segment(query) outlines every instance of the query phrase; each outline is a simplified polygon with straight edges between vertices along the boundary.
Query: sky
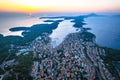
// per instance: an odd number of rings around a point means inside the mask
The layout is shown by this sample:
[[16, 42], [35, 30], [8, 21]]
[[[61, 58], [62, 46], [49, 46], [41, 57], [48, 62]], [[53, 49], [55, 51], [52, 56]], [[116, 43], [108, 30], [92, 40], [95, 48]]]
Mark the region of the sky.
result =
[[0, 12], [19, 12], [28, 13], [43, 12], [120, 12], [120, 0], [0, 0]]

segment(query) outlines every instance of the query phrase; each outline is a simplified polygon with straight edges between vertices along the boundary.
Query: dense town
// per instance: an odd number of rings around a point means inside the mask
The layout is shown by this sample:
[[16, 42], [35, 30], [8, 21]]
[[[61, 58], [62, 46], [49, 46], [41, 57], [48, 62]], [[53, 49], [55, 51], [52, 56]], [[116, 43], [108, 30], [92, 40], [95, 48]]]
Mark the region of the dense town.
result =
[[[106, 67], [101, 57], [102, 56], [106, 56], [105, 50], [97, 46], [94, 41], [94, 37], [90, 38], [89, 36], [85, 37], [86, 35], [90, 35], [86, 31], [84, 35], [82, 32], [78, 32], [76, 33], [72, 33], [67, 36], [62, 43], [54, 48], [53, 48], [51, 44], [51, 40], [48, 34], [46, 33], [43, 34], [43, 36], [38, 37], [33, 41], [32, 41], [30, 45], [25, 47], [20, 47], [20, 46], [17, 48], [22, 48], [16, 53], [16, 57], [17, 56], [23, 55], [24, 56], [29, 54], [31, 50], [34, 59], [33, 62], [32, 66], [30, 69], [29, 75], [32, 77], [29, 79], [22, 79], [25, 80], [115, 80], [115, 79]], [[9, 75], [11, 71], [14, 71], [14, 69], [11, 69], [7, 71], [3, 68], [6, 66], [12, 66], [17, 65], [20, 63], [17, 61], [14, 60], [16, 59], [11, 59], [13, 60], [5, 61], [0, 65], [0, 67], [6, 72], [1, 76], [0, 80], [4, 80], [5, 77]], [[15, 75], [16, 76], [14, 80], [19, 80], [18, 77], [19, 73], [16, 72]]]
[[52, 47], [49, 42], [50, 42], [49, 36], [48, 38], [47, 35], [43, 37], [43, 39], [40, 37], [35, 40], [32, 45], [34, 45], [35, 49], [34, 50], [34, 57], [38, 58], [38, 60], [34, 62], [31, 74], [33, 76], [34, 80], [95, 80], [93, 79], [102, 80], [114, 80], [114, 78], [105, 66], [103, 62], [103, 61], [100, 56], [103, 55], [105, 56], [105, 52], [104, 49], [102, 49], [96, 46], [95, 43], [94, 43], [90, 41], [84, 41], [81, 36], [84, 36], [79, 32], [77, 33], [73, 33], [67, 36], [63, 42], [58, 46], [54, 48], [52, 48]]

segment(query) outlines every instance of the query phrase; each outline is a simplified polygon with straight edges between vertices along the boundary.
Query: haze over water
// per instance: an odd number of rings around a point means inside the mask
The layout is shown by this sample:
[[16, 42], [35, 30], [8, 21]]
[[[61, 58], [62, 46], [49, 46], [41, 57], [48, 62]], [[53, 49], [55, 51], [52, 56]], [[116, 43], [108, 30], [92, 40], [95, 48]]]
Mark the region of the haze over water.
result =
[[19, 16], [14, 16], [2, 17], [0, 16], [1, 17], [0, 20], [0, 26], [1, 30], [0, 28], [0, 34], [3, 34], [4, 36], [11, 35], [17, 35], [21, 36], [21, 32], [23, 31], [11, 32], [9, 30], [10, 28], [15, 27], [30, 27], [35, 24], [39, 24], [44, 23], [42, 19], [40, 21], [39, 17], [33, 17], [26, 15], [28, 16], [21, 16], [17, 15]]

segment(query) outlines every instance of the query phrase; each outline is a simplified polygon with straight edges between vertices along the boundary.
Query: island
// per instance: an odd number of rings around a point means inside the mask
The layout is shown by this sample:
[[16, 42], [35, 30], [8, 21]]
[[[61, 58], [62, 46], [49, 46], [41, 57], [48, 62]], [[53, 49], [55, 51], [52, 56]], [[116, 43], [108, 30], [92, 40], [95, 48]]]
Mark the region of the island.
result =
[[[49, 17], [50, 19], [57, 18], [63, 18], [66, 20], [72, 19], [73, 24], [74, 22], [74, 27], [82, 29], [82, 30], [75, 33], [71, 33], [67, 35], [63, 42], [59, 45], [53, 48], [51, 44], [51, 39], [49, 36], [52, 32], [53, 30], [57, 28], [59, 23], [63, 21], [64, 20], [59, 20], [53, 21], [49, 20], [46, 22], [53, 22], [50, 24], [36, 24], [32, 26], [27, 28], [25, 27], [16, 27], [9, 29], [12, 31], [23, 31], [22, 33], [23, 37], [19, 36], [3, 36], [1, 33], [0, 36], [0, 79], [9, 80], [61, 80], [111, 80], [119, 80], [120, 78], [120, 73], [119, 69], [115, 66], [116, 62], [120, 62], [120, 50], [111, 49], [111, 48], [102, 47], [96, 44], [95, 40], [96, 36], [88, 31], [91, 28], [86, 28], [82, 27], [87, 23], [84, 23], [84, 19], [91, 16], [98, 16], [94, 14], [89, 14], [91, 15], [74, 16], [70, 17], [72, 16]], [[49, 18], [47, 17], [41, 17], [44, 18]]]

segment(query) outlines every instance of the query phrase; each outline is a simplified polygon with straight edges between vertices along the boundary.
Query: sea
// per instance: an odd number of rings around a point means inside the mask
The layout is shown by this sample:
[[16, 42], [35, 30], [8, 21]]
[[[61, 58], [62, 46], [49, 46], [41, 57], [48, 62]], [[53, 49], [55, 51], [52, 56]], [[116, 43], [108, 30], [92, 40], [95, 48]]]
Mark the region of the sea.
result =
[[[117, 14], [113, 15], [115, 14], [110, 15], [110, 14], [108, 15], [104, 14], [107, 16], [91, 17], [86, 18], [85, 17], [84, 22], [87, 24], [82, 27], [89, 28], [91, 28], [92, 29], [88, 31], [92, 33], [96, 36], [96, 43], [101, 46], [106, 47], [117, 49], [119, 49], [120, 51], [120, 16], [114, 16]], [[40, 19], [40, 17], [47, 16], [52, 16], [50, 15], [51, 14], [47, 14], [45, 15], [39, 15], [35, 16], [27, 15], [16, 16], [12, 15], [12, 16], [7, 15], [9, 16], [3, 15], [2, 17], [0, 14], [0, 34], [3, 34], [5, 36], [12, 35], [16, 35], [23, 36], [21, 35], [22, 31], [18, 31], [14, 32], [9, 31], [10, 28], [15, 27], [30, 27], [35, 24], [42, 24], [47, 22], [43, 22], [48, 19]], [[61, 22], [60, 23], [57, 28], [53, 30], [53, 31], [50, 35], [50, 36], [52, 40], [51, 45], [52, 43], [53, 47], [58, 46], [64, 39], [69, 33], [73, 33], [78, 32], [77, 29], [78, 28], [73, 27], [74, 23], [71, 23], [71, 20], [65, 20]], [[78, 16], [82, 14], [77, 14], [71, 13], [73, 14], [69, 14], [69, 16]], [[55, 14], [55, 15], [52, 14], [53, 17], [54, 16], [60, 16], [60, 14], [58, 15]], [[67, 15], [66, 13], [65, 15]]]
[[106, 16], [102, 17], [89, 17], [85, 19], [85, 21], [86, 25], [82, 26], [86, 28], [90, 28], [92, 29], [88, 31], [92, 33], [95, 34], [96, 38], [96, 43], [101, 46], [112, 48], [116, 49], [120, 49], [120, 16]]

